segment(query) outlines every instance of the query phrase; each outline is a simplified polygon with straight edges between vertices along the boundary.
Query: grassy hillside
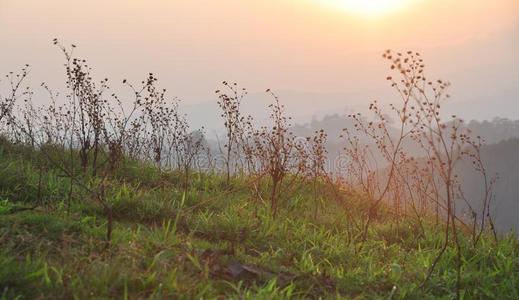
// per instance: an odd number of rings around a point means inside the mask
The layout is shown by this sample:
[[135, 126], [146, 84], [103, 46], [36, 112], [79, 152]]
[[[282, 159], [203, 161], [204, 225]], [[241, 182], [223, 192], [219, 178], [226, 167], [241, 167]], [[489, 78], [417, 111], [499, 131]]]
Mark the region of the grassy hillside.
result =
[[[352, 241], [361, 231], [355, 226], [355, 216], [367, 206], [363, 197], [336, 188], [337, 195], [327, 186], [320, 199], [318, 214], [314, 216], [314, 200], [309, 188], [302, 186], [283, 203], [277, 217], [273, 219], [266, 204], [251, 196], [248, 179], [243, 177], [233, 179], [231, 187], [226, 187], [224, 177], [208, 174], [195, 174], [190, 189], [184, 192], [179, 176], [137, 162], [127, 161], [109, 179], [106, 192], [108, 201], [113, 209], [114, 225], [111, 244], [105, 242], [106, 219], [102, 209], [85, 191], [76, 186], [70, 195], [70, 180], [44, 158], [42, 153], [2, 141], [0, 147], [0, 299], [191, 299], [195, 298], [268, 299], [306, 298], [385, 299], [447, 299], [455, 297], [456, 274], [455, 247], [447, 248], [430, 280], [421, 288], [423, 280], [443, 241], [441, 228], [425, 221], [423, 231], [411, 217], [397, 223], [383, 208], [370, 229], [368, 240], [361, 245]], [[473, 247], [467, 235], [461, 239], [463, 264], [462, 295], [465, 299], [519, 299], [519, 244], [513, 237], [503, 237], [496, 246], [491, 236], [484, 236], [477, 248]], [[61, 152], [46, 150], [59, 156]]]

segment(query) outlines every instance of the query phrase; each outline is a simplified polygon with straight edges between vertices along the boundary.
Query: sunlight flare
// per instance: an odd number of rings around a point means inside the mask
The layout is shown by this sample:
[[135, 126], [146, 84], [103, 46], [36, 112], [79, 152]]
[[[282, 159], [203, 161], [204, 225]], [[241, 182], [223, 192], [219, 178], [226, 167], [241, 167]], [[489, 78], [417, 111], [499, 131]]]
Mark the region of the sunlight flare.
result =
[[356, 14], [364, 16], [377, 16], [397, 11], [403, 8], [411, 2], [408, 0], [319, 0], [324, 4]]

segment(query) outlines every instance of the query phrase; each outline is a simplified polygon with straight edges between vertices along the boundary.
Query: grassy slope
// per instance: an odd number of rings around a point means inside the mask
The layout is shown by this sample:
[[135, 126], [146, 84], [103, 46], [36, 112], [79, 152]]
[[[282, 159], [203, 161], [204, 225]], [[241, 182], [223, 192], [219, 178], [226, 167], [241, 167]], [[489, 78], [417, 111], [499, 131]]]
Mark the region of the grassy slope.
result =
[[[118, 175], [119, 180], [113, 180], [108, 194], [115, 211], [116, 219], [112, 245], [108, 251], [104, 249], [105, 220], [101, 210], [77, 187], [69, 215], [65, 202], [68, 192], [68, 180], [47, 165], [40, 184], [38, 167], [46, 164], [39, 154], [24, 148], [0, 142], [0, 205], [0, 299], [63, 298], [137, 299], [192, 298], [278, 299], [287, 298], [412, 298], [417, 299], [454, 298], [456, 275], [454, 250], [448, 250], [425, 289], [418, 288], [442, 241], [441, 234], [426, 225], [426, 236], [419, 238], [420, 232], [412, 221], [401, 222], [398, 236], [394, 224], [385, 213], [375, 222], [368, 241], [359, 253], [349, 240], [357, 231], [347, 216], [356, 214], [362, 205], [362, 199], [342, 193], [338, 202], [325, 195], [317, 218], [313, 217], [313, 200], [310, 191], [303, 187], [285, 205], [277, 219], [273, 221], [264, 205], [257, 206], [249, 192], [244, 178], [234, 180], [232, 191], [224, 190], [222, 177], [206, 175], [196, 178], [193, 188], [183, 197], [176, 174], [162, 174], [153, 168], [126, 161]], [[468, 299], [479, 298], [519, 299], [519, 245], [513, 238], [504, 238], [497, 247], [485, 236], [479, 249], [473, 249], [464, 237], [463, 295]], [[39, 200], [46, 204], [34, 210], [8, 213], [14, 207]]]

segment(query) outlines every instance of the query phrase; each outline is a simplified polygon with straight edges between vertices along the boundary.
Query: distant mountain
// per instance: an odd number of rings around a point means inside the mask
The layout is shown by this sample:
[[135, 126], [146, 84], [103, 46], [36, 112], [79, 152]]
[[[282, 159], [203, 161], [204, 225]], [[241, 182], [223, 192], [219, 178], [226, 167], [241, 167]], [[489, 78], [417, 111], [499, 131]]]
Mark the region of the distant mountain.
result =
[[346, 115], [332, 114], [334, 115], [325, 115], [322, 119], [318, 120], [314, 118], [311, 122], [304, 124], [298, 124], [294, 125], [293, 130], [294, 134], [300, 136], [308, 136], [312, 135], [315, 131], [323, 128], [328, 135], [329, 139], [333, 141], [337, 140], [342, 133], [343, 128], [353, 128], [354, 124], [351, 119], [347, 118]]
[[[490, 121], [471, 121], [466, 124], [467, 128], [471, 130], [474, 136], [480, 136], [486, 140], [486, 144], [482, 149], [483, 160], [488, 168], [488, 175], [498, 174], [499, 178], [494, 188], [495, 196], [493, 211], [496, 221], [496, 226], [499, 232], [505, 232], [512, 230], [519, 232], [519, 120], [512, 120], [501, 118], [496, 118]], [[344, 128], [353, 128], [353, 123], [346, 117], [338, 114], [334, 114], [302, 125], [295, 125], [293, 129], [295, 134], [301, 136], [308, 136], [318, 129], [325, 129], [329, 136], [329, 141], [327, 146], [332, 164], [344, 147], [344, 142], [338, 138]], [[459, 170], [464, 188], [465, 195], [473, 207], [478, 207], [481, 201], [482, 189], [481, 177], [468, 165], [462, 165]], [[409, 151], [417, 154], [418, 149], [413, 147]]]
[[471, 130], [474, 135], [478, 135], [484, 138], [487, 144], [493, 144], [510, 139], [519, 138], [519, 120], [511, 120], [504, 118], [496, 118], [491, 121], [472, 121], [468, 123], [467, 127]]
[[[473, 120], [466, 124], [466, 128], [470, 129], [473, 136], [480, 136], [485, 140], [486, 144], [493, 144], [510, 139], [519, 138], [519, 120], [512, 120], [505, 118], [495, 118], [490, 121], [486, 120], [483, 121]], [[322, 128], [327, 132], [330, 140], [336, 140], [341, 134], [343, 128], [353, 129], [353, 122], [343, 114], [332, 114], [324, 116], [320, 119], [314, 119], [310, 122], [294, 125], [293, 130], [296, 135], [306, 136], [311, 135], [314, 131]]]
[[[514, 138], [491, 145], [487, 145], [482, 148], [482, 153], [483, 159], [488, 169], [488, 174], [498, 174], [498, 179], [494, 188], [495, 198], [492, 210], [496, 222], [496, 226], [499, 232], [506, 232], [512, 229], [519, 233], [519, 138]], [[465, 195], [472, 206], [477, 207], [482, 201], [481, 196], [484, 190], [481, 179], [469, 166], [464, 165], [460, 167], [462, 181], [465, 188]]]
[[[345, 116], [349, 113], [355, 111], [365, 112], [369, 106], [369, 100], [370, 98], [359, 92], [345, 93], [325, 93], [282, 91], [275, 91], [281, 102], [285, 106], [286, 116], [291, 117], [294, 124], [305, 124], [309, 122], [317, 122], [316, 126], [323, 124], [329, 123], [329, 135], [333, 136], [332, 131], [336, 124], [341, 129], [345, 126], [339, 126], [339, 123], [346, 121]], [[213, 100], [206, 100], [196, 103], [183, 103], [181, 109], [188, 115], [191, 125], [195, 128], [204, 126], [209, 133], [216, 132], [220, 133], [224, 132], [223, 122], [220, 116], [220, 110], [217, 104], [217, 98], [215, 95]], [[261, 125], [268, 124], [270, 111], [268, 107], [274, 100], [271, 95], [264, 92], [252, 92], [244, 98], [241, 104], [241, 111], [243, 115], [249, 115], [253, 116], [256, 124]], [[300, 125], [303, 127], [308, 125]]]
[[[467, 128], [471, 130], [474, 136], [479, 135], [487, 141], [482, 150], [483, 159], [487, 167], [489, 175], [497, 174], [499, 177], [494, 189], [495, 200], [493, 202], [492, 212], [495, 217], [496, 226], [499, 232], [506, 232], [512, 230], [519, 232], [519, 120], [512, 120], [501, 118], [496, 118], [490, 121], [471, 121], [466, 124]], [[335, 174], [338, 170], [336, 161], [343, 150], [345, 143], [340, 137], [343, 128], [353, 129], [354, 123], [344, 114], [338, 113], [324, 116], [320, 119], [315, 118], [310, 122], [302, 124], [295, 124], [292, 129], [295, 135], [303, 137], [311, 136], [316, 130], [323, 129], [328, 133], [327, 149], [330, 162], [330, 171]], [[483, 194], [481, 177], [474, 171], [469, 164], [459, 166], [460, 175], [466, 197], [473, 207], [479, 207]], [[208, 136], [208, 142], [214, 151], [218, 152], [218, 147], [214, 136]], [[417, 154], [421, 153], [416, 145], [408, 145], [410, 152]], [[463, 203], [458, 203], [459, 211], [463, 210]], [[256, 103], [257, 109], [266, 103]]]

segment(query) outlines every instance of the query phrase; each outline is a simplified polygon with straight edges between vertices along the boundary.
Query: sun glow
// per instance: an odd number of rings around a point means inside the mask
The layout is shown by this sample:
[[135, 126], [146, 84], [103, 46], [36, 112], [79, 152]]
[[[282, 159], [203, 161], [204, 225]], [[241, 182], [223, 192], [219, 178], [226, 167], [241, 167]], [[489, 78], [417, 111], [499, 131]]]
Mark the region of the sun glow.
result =
[[403, 8], [408, 4], [409, 4], [410, 0], [321, 0], [324, 4], [360, 15], [367, 16], [372, 16], [385, 14], [389, 13], [394, 12]]

